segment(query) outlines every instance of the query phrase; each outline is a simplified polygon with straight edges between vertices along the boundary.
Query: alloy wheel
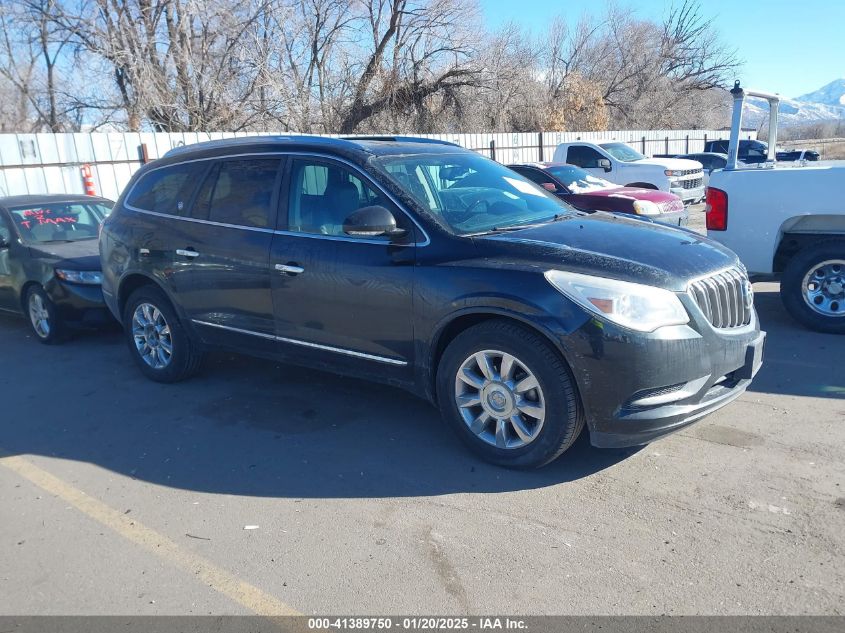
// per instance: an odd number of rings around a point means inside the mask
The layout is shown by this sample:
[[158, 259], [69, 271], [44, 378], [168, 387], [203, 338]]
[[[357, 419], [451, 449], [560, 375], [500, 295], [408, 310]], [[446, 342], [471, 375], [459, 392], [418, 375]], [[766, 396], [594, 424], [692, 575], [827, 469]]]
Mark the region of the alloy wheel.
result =
[[41, 339], [47, 339], [50, 335], [51, 330], [50, 315], [42, 298], [36, 291], [29, 295], [28, 306], [29, 314], [31, 322], [36, 333]]
[[155, 306], [149, 303], [141, 303], [135, 309], [132, 319], [132, 334], [134, 343], [138, 353], [147, 365], [154, 369], [164, 369], [169, 365], [172, 359], [173, 349], [172, 337], [170, 327], [161, 311]]
[[542, 429], [546, 415], [545, 399], [537, 378], [531, 370], [514, 355], [496, 350], [482, 350], [467, 358], [459, 367], [455, 379], [455, 402], [462, 418], [469, 429], [481, 440], [500, 449], [515, 449], [524, 447], [536, 439]]

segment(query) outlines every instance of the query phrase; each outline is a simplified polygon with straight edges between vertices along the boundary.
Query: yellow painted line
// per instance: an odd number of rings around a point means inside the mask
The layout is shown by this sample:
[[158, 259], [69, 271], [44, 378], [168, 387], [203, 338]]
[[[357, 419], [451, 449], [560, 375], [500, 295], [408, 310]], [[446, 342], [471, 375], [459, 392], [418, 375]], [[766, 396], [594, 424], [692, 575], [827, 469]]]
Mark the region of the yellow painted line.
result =
[[67, 502], [86, 515], [132, 542], [144, 548], [177, 567], [194, 575], [213, 589], [259, 615], [269, 616], [302, 614], [273, 596], [242, 580], [232, 573], [216, 565], [203, 557], [182, 548], [170, 539], [78, 489], [20, 456], [10, 456], [0, 449], [0, 464], [47, 492]]

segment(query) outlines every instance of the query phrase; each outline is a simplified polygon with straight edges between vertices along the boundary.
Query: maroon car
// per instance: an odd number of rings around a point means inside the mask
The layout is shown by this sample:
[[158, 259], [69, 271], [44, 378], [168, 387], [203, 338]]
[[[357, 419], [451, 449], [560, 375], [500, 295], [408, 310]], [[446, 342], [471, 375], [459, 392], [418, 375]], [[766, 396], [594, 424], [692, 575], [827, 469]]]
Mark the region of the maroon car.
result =
[[511, 169], [548, 190], [576, 208], [589, 211], [596, 210], [631, 214], [678, 226], [687, 226], [688, 214], [681, 199], [674, 194], [657, 190], [637, 187], [623, 187], [600, 178], [576, 166], [563, 163], [538, 162], [507, 165]]

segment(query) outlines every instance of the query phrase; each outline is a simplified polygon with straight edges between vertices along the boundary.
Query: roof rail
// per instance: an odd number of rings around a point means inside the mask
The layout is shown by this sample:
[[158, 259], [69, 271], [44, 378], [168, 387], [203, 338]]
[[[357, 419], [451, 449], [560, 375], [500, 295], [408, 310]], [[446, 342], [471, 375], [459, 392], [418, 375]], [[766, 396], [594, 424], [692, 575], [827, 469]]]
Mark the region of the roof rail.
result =
[[457, 143], [443, 140], [423, 137], [384, 135], [361, 135], [359, 136], [343, 136], [337, 137], [343, 140], [352, 141], [375, 141], [398, 142], [410, 142], [436, 144], [446, 145], [460, 147]]

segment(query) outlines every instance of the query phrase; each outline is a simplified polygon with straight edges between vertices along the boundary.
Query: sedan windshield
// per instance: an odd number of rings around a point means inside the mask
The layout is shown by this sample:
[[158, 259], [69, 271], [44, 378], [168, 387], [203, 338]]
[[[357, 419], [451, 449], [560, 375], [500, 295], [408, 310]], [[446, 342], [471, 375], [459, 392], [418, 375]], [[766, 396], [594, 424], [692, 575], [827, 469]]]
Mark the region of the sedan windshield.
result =
[[545, 168], [549, 173], [564, 184], [572, 193], [581, 194], [616, 187], [618, 186], [608, 181], [593, 175], [581, 168], [570, 165], [553, 165]]
[[626, 162], [633, 162], [647, 158], [646, 157], [626, 144], [619, 142], [615, 142], [613, 143], [603, 143], [599, 145], [601, 147], [619, 161]]
[[502, 165], [477, 155], [461, 154], [432, 154], [385, 156], [375, 161], [386, 175], [424, 207], [439, 221], [456, 234], [462, 235], [500, 230], [550, 221], [573, 210], [551, 194]]
[[29, 243], [40, 243], [94, 239], [98, 237], [99, 225], [110, 211], [110, 207], [101, 203], [65, 202], [13, 208], [8, 209], [22, 240]]

